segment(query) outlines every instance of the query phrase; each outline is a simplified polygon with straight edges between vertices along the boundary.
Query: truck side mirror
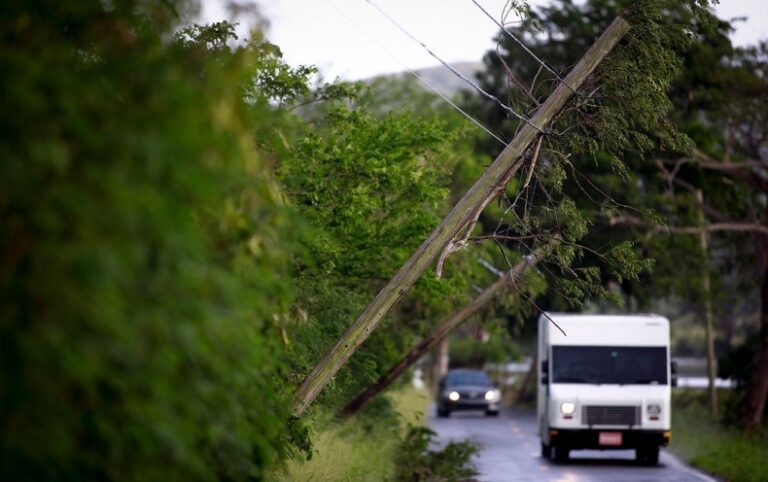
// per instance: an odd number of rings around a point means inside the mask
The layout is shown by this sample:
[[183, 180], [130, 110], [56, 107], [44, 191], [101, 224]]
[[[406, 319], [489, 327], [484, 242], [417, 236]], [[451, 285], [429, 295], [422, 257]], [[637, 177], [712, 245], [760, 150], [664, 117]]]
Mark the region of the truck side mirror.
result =
[[541, 363], [541, 383], [544, 384], [548, 384], [548, 360], [543, 360]]
[[678, 370], [678, 365], [676, 360], [672, 360], [670, 363], [670, 369], [671, 377], [670, 384], [672, 387], [676, 387], [677, 385], [678, 380], [677, 376]]

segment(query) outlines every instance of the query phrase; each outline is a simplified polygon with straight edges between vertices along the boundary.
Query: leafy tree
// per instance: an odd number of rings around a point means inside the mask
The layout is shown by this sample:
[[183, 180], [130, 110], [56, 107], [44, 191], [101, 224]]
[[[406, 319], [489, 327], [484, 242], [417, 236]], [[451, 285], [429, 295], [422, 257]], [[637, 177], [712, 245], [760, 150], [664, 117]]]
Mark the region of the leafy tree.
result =
[[[741, 279], [753, 280], [750, 284], [757, 289], [761, 303], [760, 314], [759, 342], [750, 366], [750, 375], [738, 412], [738, 417], [742, 425], [751, 430], [756, 429], [764, 418], [768, 393], [768, 262], [765, 255], [768, 248], [768, 213], [765, 200], [768, 190], [765, 176], [768, 159], [765, 153], [768, 136], [766, 129], [768, 89], [766, 74], [768, 70], [768, 44], [744, 49], [711, 49], [691, 63], [691, 75], [682, 82], [682, 90], [688, 94], [681, 120], [696, 138], [699, 149], [691, 155], [659, 163], [659, 169], [668, 185], [665, 198], [677, 202], [681, 213], [697, 210], [704, 219], [699, 228], [709, 232], [717, 244], [716, 266], [740, 292], [750, 292], [749, 288], [739, 286]], [[670, 231], [686, 234], [696, 231], [686, 221], [685, 214], [672, 218]], [[697, 191], [703, 193], [702, 197], [695, 196]]]
[[[507, 196], [510, 201], [499, 211], [488, 210], [482, 219], [484, 233], [510, 246], [533, 235], [565, 233], [565, 242], [558, 262], [562, 267], [542, 265], [549, 278], [550, 291], [540, 301], [544, 309], [572, 309], [585, 299], [605, 296], [621, 302], [610, 281], [632, 285], [651, 267], [651, 260], [639, 249], [634, 236], [616, 236], [600, 216], [634, 203], [632, 177], [636, 170], [656, 169], [646, 158], [659, 150], [687, 151], [692, 143], [666, 118], [672, 107], [669, 88], [682, 66], [682, 50], [691, 45], [696, 24], [711, 22], [702, 2], [625, 1], [595, 0], [583, 4], [565, 0], [529, 12], [520, 23], [507, 28], [562, 77], [617, 15], [622, 13], [634, 26], [615, 52], [599, 68], [574, 105], [561, 114], [540, 147], [534, 172], [523, 173], [509, 185]], [[497, 48], [484, 56], [485, 70], [478, 75], [479, 85], [524, 114], [535, 109], [559, 82], [503, 31], [496, 36]], [[467, 93], [464, 101], [470, 110], [494, 130], [509, 138], [521, 122], [488, 99]], [[482, 153], [498, 150], [489, 139], [476, 146]]]
[[[658, 83], [649, 76], [616, 92], [597, 84], [597, 102], [608, 104], [607, 116], [574, 118], [562, 126], [584, 133], [569, 152], [565, 163], [557, 152], [547, 152], [547, 159], [554, 167], [547, 174], [563, 183], [564, 192], [590, 217], [594, 227], [582, 242], [587, 247], [586, 260], [601, 266], [605, 260], [590, 254], [604, 246], [632, 240], [641, 256], [655, 259], [653, 274], [644, 274], [638, 279], [620, 279], [601, 269], [600, 283], [620, 282], [626, 296], [644, 306], [656, 299], [676, 295], [697, 307], [705, 297], [701, 264], [711, 262], [714, 292], [748, 293], [743, 280], [763, 280], [764, 196], [763, 126], [765, 50], [761, 47], [742, 50], [733, 49], [727, 37], [730, 25], [711, 16], [700, 2], [668, 2], [662, 18], [649, 9], [643, 14], [654, 17], [660, 29], [647, 33], [646, 43], [654, 47], [635, 56], [635, 67], [649, 61], [647, 72], [661, 75], [666, 81]], [[538, 10], [513, 31], [524, 38], [536, 53], [560, 71], [572, 64], [593, 36], [630, 2], [595, 0], [579, 5], [567, 0]], [[549, 80], [539, 81], [527, 92], [520, 89], [506, 72], [511, 72], [519, 79], [532, 79], [541, 67], [524, 55], [508, 37], [498, 34], [499, 48], [485, 56], [487, 70], [479, 77], [485, 87], [497, 95], [509, 98], [522, 111], [551, 89]], [[755, 377], [741, 410], [743, 423], [754, 426], [763, 410], [768, 375], [767, 351], [759, 350], [753, 363]], [[511, 131], [516, 124], [487, 103], [474, 101], [474, 109], [492, 125]], [[703, 229], [712, 233], [715, 257], [703, 252], [695, 236]], [[684, 26], [678, 37], [667, 37], [662, 26]], [[561, 295], [542, 302], [547, 306], [556, 306]], [[702, 190], [704, 204], [696, 199], [696, 190]], [[761, 281], [746, 282], [746, 286], [763, 286]], [[735, 290], [717, 289], [728, 282]], [[666, 56], [678, 53], [681, 62]], [[543, 173], [541, 181], [545, 188], [548, 181]], [[730, 295], [721, 294], [721, 304]], [[649, 62], [659, 54], [659, 62]], [[686, 41], [685, 32], [694, 42]], [[665, 2], [651, 2], [658, 7]]]
[[[451, 174], [458, 157], [450, 150], [457, 132], [435, 116], [420, 117], [399, 109], [378, 114], [368, 108], [369, 90], [363, 89], [359, 98], [351, 104], [333, 103], [312, 111], [313, 129], [297, 142], [292, 157], [284, 159], [278, 169], [281, 182], [290, 198], [313, 226], [301, 240], [308, 253], [295, 267], [298, 289], [296, 310], [306, 314], [308, 322], [296, 326], [292, 335], [302, 352], [296, 352], [295, 376], [300, 378], [344, 330], [347, 321], [394, 272], [438, 221], [438, 217], [447, 207]], [[383, 373], [418, 336], [464, 299], [468, 277], [474, 271], [456, 272], [441, 284], [433, 278], [423, 279], [415, 291], [391, 317], [383, 332], [373, 337], [335, 380], [333, 390], [326, 394], [325, 403], [334, 404], [346, 399]]]
[[[74, 1], [9, 2], [0, 7], [0, 156], [0, 307], [0, 475], [6, 480], [154, 480], [260, 479], [264, 467], [285, 450], [286, 395], [273, 376], [280, 371], [274, 319], [290, 306], [291, 233], [301, 231], [265, 167], [266, 156], [253, 140], [254, 128], [280, 125], [283, 118], [270, 107], [270, 99], [298, 89], [305, 72], [283, 71], [294, 83], [262, 75], [265, 64], [278, 64], [275, 49], [250, 45], [232, 50], [223, 46], [232, 29], [222, 23], [210, 29], [186, 30], [175, 40], [173, 32], [184, 3]], [[243, 93], [247, 86], [253, 96], [248, 103]]]

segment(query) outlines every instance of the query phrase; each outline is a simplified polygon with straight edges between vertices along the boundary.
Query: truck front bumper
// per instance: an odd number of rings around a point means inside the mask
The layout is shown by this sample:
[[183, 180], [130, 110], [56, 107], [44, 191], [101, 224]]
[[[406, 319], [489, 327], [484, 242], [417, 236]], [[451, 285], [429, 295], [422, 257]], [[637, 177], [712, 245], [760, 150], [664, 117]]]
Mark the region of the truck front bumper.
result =
[[[593, 429], [559, 429], [551, 428], [549, 432], [550, 445], [571, 449], [586, 449], [615, 450], [634, 449], [651, 446], [667, 446], [671, 439], [671, 431], [639, 430]], [[621, 433], [621, 443], [617, 445], [600, 444], [600, 432], [607, 433]]]

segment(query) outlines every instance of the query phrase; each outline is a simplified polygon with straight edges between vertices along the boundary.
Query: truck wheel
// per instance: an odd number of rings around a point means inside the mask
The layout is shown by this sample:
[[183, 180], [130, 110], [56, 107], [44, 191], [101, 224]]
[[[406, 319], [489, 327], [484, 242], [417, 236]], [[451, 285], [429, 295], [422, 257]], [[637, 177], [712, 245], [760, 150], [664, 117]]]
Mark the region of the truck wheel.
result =
[[439, 408], [437, 410], [437, 415], [442, 418], [451, 416], [450, 415], [450, 411], [449, 409]]
[[486, 410], [485, 413], [485, 415], [490, 417], [494, 417], [499, 415], [499, 411], [497, 410]]
[[636, 450], [636, 458], [638, 462], [644, 465], [650, 466], [654, 466], [658, 464], [660, 450], [658, 446], [647, 446], [645, 447], [641, 447]]
[[557, 445], [553, 445], [551, 450], [554, 450], [554, 458], [557, 463], [564, 463], [568, 461], [569, 457], [569, 449]]
[[552, 448], [550, 445], [544, 444], [542, 441], [541, 446], [541, 457], [545, 459], [550, 459], [552, 455]]

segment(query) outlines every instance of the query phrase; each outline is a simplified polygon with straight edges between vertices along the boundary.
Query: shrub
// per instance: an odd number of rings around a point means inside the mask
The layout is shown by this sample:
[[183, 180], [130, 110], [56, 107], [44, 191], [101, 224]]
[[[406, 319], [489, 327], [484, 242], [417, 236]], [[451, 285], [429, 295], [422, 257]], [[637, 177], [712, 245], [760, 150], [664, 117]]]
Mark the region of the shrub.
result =
[[[266, 176], [252, 138], [251, 107], [243, 101], [243, 86], [253, 78], [251, 51], [201, 51], [174, 39], [173, 30], [184, 2], [54, 0], [4, 3], [0, 11], [0, 214], [0, 480], [202, 480], [259, 478], [263, 468], [282, 446], [285, 405], [272, 379], [275, 368], [272, 328], [274, 318], [288, 301], [286, 281], [282, 275], [288, 240], [275, 234], [291, 223], [273, 182]], [[266, 108], [256, 121], [272, 122]]]
[[450, 442], [441, 449], [437, 450], [430, 449], [436, 433], [427, 427], [411, 427], [404, 440], [397, 458], [397, 480], [405, 482], [461, 482], [472, 481], [477, 472], [471, 460], [479, 451], [478, 445], [468, 440], [457, 442]]

